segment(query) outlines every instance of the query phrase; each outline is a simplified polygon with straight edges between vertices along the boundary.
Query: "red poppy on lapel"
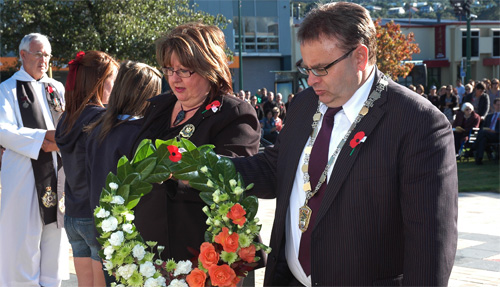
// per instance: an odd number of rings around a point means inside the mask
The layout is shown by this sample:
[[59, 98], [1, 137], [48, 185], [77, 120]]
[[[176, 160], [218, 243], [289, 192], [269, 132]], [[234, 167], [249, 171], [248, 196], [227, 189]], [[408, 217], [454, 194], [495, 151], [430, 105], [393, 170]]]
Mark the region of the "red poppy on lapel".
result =
[[362, 142], [364, 142], [365, 138], [365, 134], [363, 131], [359, 131], [361, 132], [356, 133], [353, 138], [350, 142], [350, 147], [353, 149], [350, 154], [351, 156], [355, 148]]
[[212, 110], [214, 113], [217, 112], [221, 104], [218, 100], [216, 100], [206, 106], [206, 110], [203, 112], [209, 111], [207, 110]]

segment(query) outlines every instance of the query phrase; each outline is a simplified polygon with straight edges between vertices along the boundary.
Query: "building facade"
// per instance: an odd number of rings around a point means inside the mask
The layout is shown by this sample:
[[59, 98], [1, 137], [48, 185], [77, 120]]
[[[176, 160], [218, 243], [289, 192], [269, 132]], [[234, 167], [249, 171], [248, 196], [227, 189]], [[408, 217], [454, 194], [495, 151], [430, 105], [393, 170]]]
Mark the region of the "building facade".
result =
[[[231, 21], [224, 30], [228, 47], [234, 52], [236, 62], [242, 56], [243, 87], [240, 87], [239, 71], [238, 63], [233, 63], [232, 68], [234, 90], [249, 90], [253, 93], [264, 87], [271, 91], [275, 90], [275, 80], [277, 76], [273, 71], [292, 70], [291, 19], [290, 1], [282, 0], [263, 1], [259, 0], [246, 0], [242, 1], [232, 0], [205, 0], [197, 1], [198, 9], [214, 15], [220, 14]], [[242, 33], [240, 38], [239, 27], [240, 20], [238, 16], [239, 2], [241, 2]], [[239, 42], [241, 38], [242, 44], [242, 54], [239, 53]]]

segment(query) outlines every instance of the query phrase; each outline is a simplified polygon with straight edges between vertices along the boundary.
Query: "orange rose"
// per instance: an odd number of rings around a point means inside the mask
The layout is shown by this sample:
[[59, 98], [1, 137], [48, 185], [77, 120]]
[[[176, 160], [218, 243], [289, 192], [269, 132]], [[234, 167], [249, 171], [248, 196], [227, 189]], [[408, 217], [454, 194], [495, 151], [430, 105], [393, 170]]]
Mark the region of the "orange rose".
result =
[[241, 279], [240, 277], [236, 276], [235, 277], [232, 282], [232, 286], [236, 286], [239, 282]]
[[229, 231], [227, 227], [223, 227], [221, 232], [215, 237], [215, 242], [221, 244], [223, 247], [224, 251], [229, 252], [236, 252], [239, 243], [238, 242], [239, 238], [238, 234], [234, 232], [230, 235], [229, 236]]
[[226, 216], [230, 219], [232, 219], [232, 221], [234, 224], [238, 224], [239, 226], [243, 226], [246, 221], [246, 218], [243, 216], [247, 213], [246, 212], [241, 205], [237, 203], [232, 207]]
[[249, 246], [250, 247], [240, 249], [238, 252], [239, 257], [243, 260], [249, 263], [250, 263], [254, 262], [256, 250], [255, 244], [254, 246], [253, 244]]
[[233, 269], [231, 269], [229, 265], [225, 264], [220, 266], [216, 265], [212, 265], [209, 269], [209, 274], [211, 281], [212, 285], [217, 286], [232, 286], [232, 283], [236, 276], [236, 275]]
[[212, 265], [217, 264], [219, 260], [219, 255], [215, 250], [214, 246], [211, 243], [205, 242], [200, 246], [200, 251], [199, 260], [202, 264], [205, 269], [207, 269]]
[[186, 280], [190, 287], [201, 287], [205, 286], [205, 282], [207, 277], [205, 272], [197, 268], [191, 271], [191, 272], [186, 278]]

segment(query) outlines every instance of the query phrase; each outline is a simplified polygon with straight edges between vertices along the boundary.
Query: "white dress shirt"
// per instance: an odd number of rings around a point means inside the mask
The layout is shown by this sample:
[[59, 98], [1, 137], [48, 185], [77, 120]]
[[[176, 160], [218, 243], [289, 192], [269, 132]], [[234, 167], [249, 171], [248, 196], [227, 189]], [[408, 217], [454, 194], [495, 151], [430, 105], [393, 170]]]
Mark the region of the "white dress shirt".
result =
[[[311, 286], [311, 276], [306, 276], [298, 259], [300, 243], [302, 233], [299, 227], [299, 208], [304, 205], [306, 194], [303, 188], [304, 182], [302, 168], [304, 161], [304, 153], [303, 151], [297, 168], [291, 195], [286, 221], [286, 256], [288, 265], [292, 273], [296, 279], [306, 286]], [[342, 107], [343, 109], [336, 114], [334, 120], [334, 126], [332, 132], [330, 141], [328, 159], [332, 155], [340, 142], [347, 132], [359, 113], [364, 103], [367, 99], [374, 80], [374, 71], [367, 80]], [[320, 105], [321, 118], [318, 124], [318, 132], [321, 127], [323, 117], [328, 107], [322, 103]], [[336, 158], [328, 171], [327, 184], [330, 177]], [[310, 140], [309, 136], [306, 147]]]

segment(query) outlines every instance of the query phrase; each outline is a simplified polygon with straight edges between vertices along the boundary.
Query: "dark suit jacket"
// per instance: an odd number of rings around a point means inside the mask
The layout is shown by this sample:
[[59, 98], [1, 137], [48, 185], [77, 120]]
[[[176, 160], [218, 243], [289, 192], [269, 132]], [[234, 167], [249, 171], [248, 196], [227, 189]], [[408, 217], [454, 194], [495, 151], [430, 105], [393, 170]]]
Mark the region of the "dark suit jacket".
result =
[[[260, 137], [260, 125], [251, 105], [234, 97], [226, 96], [219, 96], [214, 99], [220, 101], [221, 105], [220, 110], [214, 113], [210, 109], [203, 113], [208, 102], [204, 103], [192, 118], [178, 127], [170, 128], [170, 118], [173, 107], [177, 99], [173, 94], [163, 94], [152, 99], [150, 106], [146, 114], [145, 121], [137, 140], [136, 145], [144, 138], [153, 139], [171, 139], [178, 135], [182, 127], [186, 124], [192, 123], [197, 127], [190, 140], [196, 145], [211, 144], [215, 145], [214, 151], [219, 154], [229, 156], [249, 156], [258, 152]], [[206, 222], [207, 216], [203, 213], [202, 209], [206, 204], [200, 199], [198, 191], [172, 180], [168, 180], [161, 185], [155, 184], [152, 191], [143, 197], [135, 209], [135, 223], [144, 240], [153, 240], [166, 247], [162, 254], [163, 259], [187, 260], [192, 259], [194, 255], [189, 248], [199, 252], [199, 248], [204, 239], [204, 234], [207, 228]]]
[[[312, 285], [324, 286], [369, 285], [396, 285], [400, 284], [417, 286], [446, 285], [454, 262], [457, 240], [457, 215], [458, 193], [456, 162], [451, 127], [445, 116], [426, 99], [389, 80], [388, 88], [352, 133], [338, 156], [313, 228], [311, 249]], [[279, 253], [285, 241], [286, 216], [293, 182], [301, 154], [311, 132], [312, 117], [317, 108], [318, 97], [310, 87], [296, 96], [288, 112], [287, 123], [278, 138], [276, 145], [253, 157], [234, 160], [238, 171], [242, 173], [247, 184], [255, 182], [254, 193], [261, 197], [277, 197], [276, 212], [270, 244], [272, 249], [267, 262], [265, 285], [273, 285]], [[352, 152], [348, 143], [358, 131], [364, 131], [368, 138]], [[375, 84], [382, 74], [376, 71]], [[298, 216], [298, 210], [293, 210], [291, 214]]]
[[[483, 127], [487, 127], [489, 128], [491, 124], [491, 121], [493, 117], [494, 113], [486, 116], [485, 120], [484, 125]], [[500, 132], [500, 117], [497, 117], [497, 122], [495, 126], [495, 132], [498, 133]]]

